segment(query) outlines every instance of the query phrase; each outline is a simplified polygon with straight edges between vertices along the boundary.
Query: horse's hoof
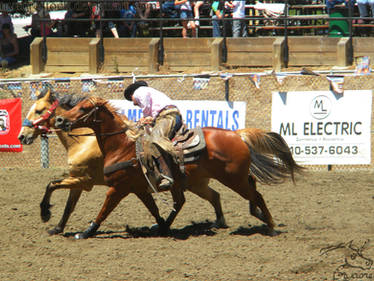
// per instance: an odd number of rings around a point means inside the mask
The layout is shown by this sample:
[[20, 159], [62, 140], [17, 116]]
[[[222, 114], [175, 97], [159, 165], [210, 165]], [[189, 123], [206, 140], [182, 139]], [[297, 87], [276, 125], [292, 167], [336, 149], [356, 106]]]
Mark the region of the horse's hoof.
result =
[[157, 225], [158, 234], [161, 236], [167, 236], [169, 234], [170, 230], [170, 228], [168, 226], [164, 225]]
[[269, 235], [267, 236], [273, 237], [278, 236], [281, 232], [275, 230], [271, 228], [268, 228], [267, 234]]
[[215, 228], [220, 229], [224, 229], [228, 228], [228, 227], [224, 219], [220, 219], [216, 220], [215, 224], [214, 222], [212, 226]]
[[41, 218], [43, 222], [47, 222], [49, 221], [51, 217], [51, 213], [49, 209], [42, 209], [41, 212]]
[[89, 235], [87, 233], [83, 232], [84, 233], [79, 233], [75, 234], [74, 238], [77, 240], [84, 239], [90, 238], [89, 237]]
[[46, 232], [50, 235], [55, 235], [63, 232], [63, 231], [60, 227], [56, 227], [54, 228], [49, 230]]
[[81, 233], [78, 233], [74, 236], [76, 240], [80, 239], [86, 239], [90, 237], [95, 235], [96, 232], [100, 225], [94, 222], [91, 222], [91, 223], [87, 230]]

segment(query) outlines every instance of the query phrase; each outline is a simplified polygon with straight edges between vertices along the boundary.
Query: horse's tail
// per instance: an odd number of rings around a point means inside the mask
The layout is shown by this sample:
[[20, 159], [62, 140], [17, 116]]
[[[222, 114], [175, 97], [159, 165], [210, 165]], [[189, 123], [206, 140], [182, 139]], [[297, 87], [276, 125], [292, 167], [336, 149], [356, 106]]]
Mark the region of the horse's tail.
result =
[[250, 173], [260, 182], [264, 184], [276, 184], [281, 183], [286, 179], [291, 178], [295, 184], [295, 173], [300, 173], [305, 169], [296, 163], [286, 142], [280, 134], [273, 132], [266, 132], [260, 129], [254, 128], [248, 128], [235, 131], [237, 132], [248, 146], [251, 153]]

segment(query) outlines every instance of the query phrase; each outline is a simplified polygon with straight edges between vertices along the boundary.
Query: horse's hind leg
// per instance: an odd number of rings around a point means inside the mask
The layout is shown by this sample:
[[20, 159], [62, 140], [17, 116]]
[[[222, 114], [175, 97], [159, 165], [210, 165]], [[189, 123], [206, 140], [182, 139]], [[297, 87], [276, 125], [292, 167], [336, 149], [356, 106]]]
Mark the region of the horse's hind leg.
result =
[[71, 189], [69, 192], [69, 196], [65, 206], [64, 212], [62, 217], [59, 223], [53, 228], [47, 231], [51, 235], [62, 233], [70, 216], [74, 210], [77, 203], [81, 195], [83, 190], [79, 189]]
[[[253, 178], [249, 176], [248, 178], [243, 179], [240, 183], [228, 185], [231, 188], [238, 193], [244, 198], [250, 201], [250, 213], [257, 218], [266, 223], [269, 228], [271, 236], [273, 235], [274, 229], [274, 223], [271, 215], [261, 194], [256, 191], [256, 184]], [[257, 206], [261, 209], [262, 213], [258, 213]]]
[[202, 183], [198, 184], [195, 184], [195, 183], [188, 187], [188, 190], [202, 198], [210, 202], [214, 209], [215, 210], [216, 218], [215, 226], [219, 228], [227, 228], [227, 227], [223, 213], [221, 204], [220, 199], [220, 194], [208, 186], [209, 180], [207, 180]]
[[89, 227], [82, 233], [76, 234], [75, 237], [77, 239], [86, 239], [92, 236], [94, 236], [100, 225], [108, 216], [110, 214], [123, 198], [129, 194], [129, 190], [128, 189], [124, 190], [118, 189], [115, 187], [110, 187], [108, 191], [107, 192], [106, 198], [102, 207], [95, 221], [91, 223]]
[[150, 212], [156, 220], [157, 223], [159, 228], [159, 232], [161, 235], [165, 235], [168, 231], [169, 229], [165, 222], [165, 220], [160, 216], [158, 207], [157, 206], [152, 196], [149, 192], [144, 192], [140, 193], [135, 193], [138, 198], [140, 199]]
[[185, 197], [181, 187], [175, 185], [171, 188], [171, 192], [173, 200], [173, 206], [174, 208], [169, 215], [166, 221], [166, 226], [169, 228], [185, 202]]
[[[249, 207], [251, 215], [252, 215], [259, 219], [267, 224], [271, 232], [270, 234], [273, 234], [274, 230], [274, 223], [271, 215], [262, 196], [256, 189], [256, 181], [250, 176], [248, 176], [248, 180], [250, 187], [252, 194], [253, 192], [252, 198], [253, 196], [254, 200], [249, 199]], [[261, 212], [259, 212], [258, 208], [260, 208]]]

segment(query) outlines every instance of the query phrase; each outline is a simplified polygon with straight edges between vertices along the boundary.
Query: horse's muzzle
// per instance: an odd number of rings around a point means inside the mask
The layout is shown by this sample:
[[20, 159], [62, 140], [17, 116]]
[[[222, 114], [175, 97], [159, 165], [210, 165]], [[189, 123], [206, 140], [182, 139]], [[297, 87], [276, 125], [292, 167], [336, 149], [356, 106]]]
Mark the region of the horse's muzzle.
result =
[[67, 119], [61, 116], [57, 116], [55, 120], [55, 126], [58, 128], [62, 129], [62, 130], [67, 132], [71, 130], [71, 127], [72, 123]]
[[27, 136], [23, 134], [20, 133], [18, 137], [19, 141], [23, 144], [25, 145], [29, 145], [33, 143], [34, 138], [31, 136]]

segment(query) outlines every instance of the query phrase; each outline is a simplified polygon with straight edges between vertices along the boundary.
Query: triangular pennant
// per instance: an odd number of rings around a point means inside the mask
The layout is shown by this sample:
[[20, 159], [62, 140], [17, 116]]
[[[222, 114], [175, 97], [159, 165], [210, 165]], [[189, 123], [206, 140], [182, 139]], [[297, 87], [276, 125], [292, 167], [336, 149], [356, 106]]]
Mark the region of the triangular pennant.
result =
[[328, 79], [330, 83], [330, 87], [331, 91], [332, 91], [336, 94], [343, 94], [344, 92], [344, 76], [336, 76], [330, 75], [326, 77]]
[[371, 70], [370, 65], [370, 58], [367, 56], [361, 56], [363, 57], [358, 57], [356, 60], [356, 65], [355, 74], [358, 75], [366, 75], [370, 74]]
[[251, 74], [249, 77], [250, 81], [254, 84], [255, 87], [259, 89], [260, 88], [260, 84], [261, 76], [257, 74]]
[[201, 90], [207, 88], [210, 79], [208, 78], [193, 78], [193, 89], [197, 90]]

